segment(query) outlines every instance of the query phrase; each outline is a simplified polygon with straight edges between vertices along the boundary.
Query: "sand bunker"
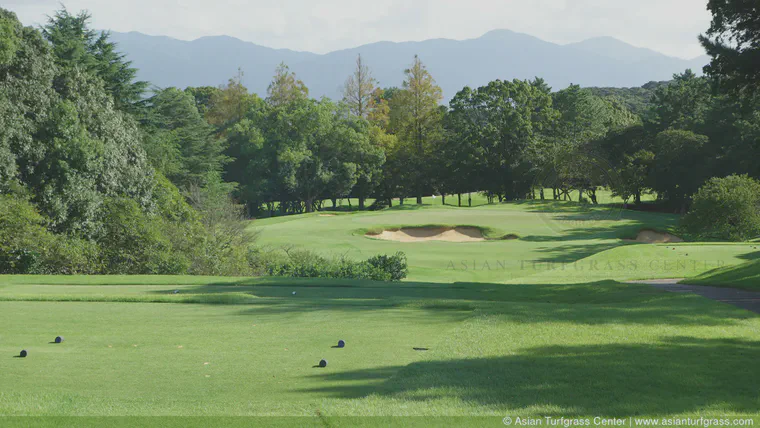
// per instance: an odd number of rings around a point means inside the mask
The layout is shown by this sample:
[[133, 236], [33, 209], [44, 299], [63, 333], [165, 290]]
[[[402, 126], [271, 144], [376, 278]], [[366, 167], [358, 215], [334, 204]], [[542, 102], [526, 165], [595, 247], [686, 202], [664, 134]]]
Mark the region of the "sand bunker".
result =
[[677, 243], [684, 242], [684, 240], [674, 235], [667, 233], [650, 230], [641, 230], [635, 239], [631, 239], [626, 241], [631, 241], [643, 243]]
[[487, 240], [483, 236], [481, 230], [473, 227], [458, 227], [454, 228], [405, 228], [394, 230], [385, 230], [378, 234], [367, 234], [370, 238], [400, 242], [422, 242], [435, 241], [456, 242], [460, 243], [465, 242], [479, 242]]
[[319, 214], [319, 217], [334, 217], [337, 215], [333, 214]]

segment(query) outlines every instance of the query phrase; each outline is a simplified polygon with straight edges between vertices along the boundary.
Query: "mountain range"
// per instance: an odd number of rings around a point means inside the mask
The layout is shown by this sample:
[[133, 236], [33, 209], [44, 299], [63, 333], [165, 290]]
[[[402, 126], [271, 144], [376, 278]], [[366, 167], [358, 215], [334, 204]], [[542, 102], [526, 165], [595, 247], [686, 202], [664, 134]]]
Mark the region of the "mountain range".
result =
[[323, 54], [269, 48], [228, 36], [203, 37], [192, 41], [183, 41], [164, 36], [152, 36], [134, 32], [124, 33], [112, 32], [111, 37], [139, 70], [138, 77], [158, 87], [217, 86], [236, 75], [239, 68], [244, 72], [244, 83], [251, 91], [264, 96], [277, 64], [285, 62], [309, 88], [311, 97], [339, 98], [343, 82], [353, 71], [357, 55], [361, 54], [381, 87], [400, 86], [404, 78], [404, 70], [412, 63], [415, 53], [419, 56], [443, 90], [447, 101], [465, 86], [477, 87], [496, 79], [526, 79], [542, 76], [556, 91], [574, 83], [586, 87], [636, 87], [651, 81], [669, 80], [673, 75], [689, 68], [699, 73], [709, 61], [707, 55], [688, 60], [668, 56], [653, 50], [633, 46], [611, 37], [601, 37], [564, 45], [548, 42], [532, 36], [507, 30], [495, 30], [475, 39], [464, 40], [436, 39], [417, 42], [380, 42]]

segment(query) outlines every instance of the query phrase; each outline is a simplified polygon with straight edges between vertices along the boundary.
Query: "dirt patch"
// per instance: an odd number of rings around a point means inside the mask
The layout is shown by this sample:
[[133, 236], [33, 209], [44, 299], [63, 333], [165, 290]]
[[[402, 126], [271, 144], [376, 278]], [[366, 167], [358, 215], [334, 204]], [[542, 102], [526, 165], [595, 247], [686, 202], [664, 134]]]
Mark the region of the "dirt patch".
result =
[[473, 227], [458, 227], [454, 228], [405, 228], [394, 230], [385, 230], [376, 234], [367, 234], [367, 236], [376, 239], [400, 242], [423, 242], [434, 241], [455, 242], [459, 243], [466, 242], [480, 242], [486, 240], [481, 230]]
[[655, 244], [664, 243], [677, 243], [684, 242], [684, 240], [674, 235], [668, 233], [651, 230], [641, 230], [635, 239], [629, 239], [625, 241]]

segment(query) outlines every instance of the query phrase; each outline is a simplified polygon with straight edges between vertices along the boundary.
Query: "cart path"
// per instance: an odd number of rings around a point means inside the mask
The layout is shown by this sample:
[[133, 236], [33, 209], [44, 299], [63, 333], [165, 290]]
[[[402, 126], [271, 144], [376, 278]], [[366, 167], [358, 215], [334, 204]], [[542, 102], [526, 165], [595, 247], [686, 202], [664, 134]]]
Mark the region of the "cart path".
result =
[[730, 288], [678, 284], [682, 279], [664, 279], [660, 280], [627, 281], [628, 283], [647, 284], [670, 292], [681, 293], [694, 293], [710, 299], [736, 306], [740, 308], [760, 314], [760, 292], [749, 291]]

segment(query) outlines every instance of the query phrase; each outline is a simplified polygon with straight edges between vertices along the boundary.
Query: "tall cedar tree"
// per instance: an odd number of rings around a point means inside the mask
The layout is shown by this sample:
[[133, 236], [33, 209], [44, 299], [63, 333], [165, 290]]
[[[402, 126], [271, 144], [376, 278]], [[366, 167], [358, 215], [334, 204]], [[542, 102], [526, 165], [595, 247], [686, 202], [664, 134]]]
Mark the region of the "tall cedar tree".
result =
[[357, 55], [356, 68], [354, 72], [346, 81], [343, 90], [343, 99], [353, 114], [362, 118], [368, 118], [373, 108], [375, 101], [376, 81], [372, 76], [371, 70], [363, 62], [361, 55]]
[[427, 178], [428, 162], [426, 157], [431, 151], [431, 147], [441, 135], [441, 112], [438, 106], [443, 97], [442, 91], [417, 55], [415, 55], [413, 66], [405, 71], [406, 78], [403, 84], [403, 91], [394, 97], [394, 103], [400, 112], [399, 123], [401, 139], [407, 144], [410, 155], [412, 161], [408, 167], [412, 170], [410, 180], [413, 184], [413, 190], [417, 198], [417, 204], [421, 205], [423, 193], [429, 184]]
[[[47, 23], [41, 30], [44, 37], [51, 43], [56, 64], [64, 69], [71, 69], [76, 68], [94, 75], [103, 80], [106, 92], [113, 98], [117, 108], [134, 113], [138, 108], [138, 104], [146, 90], [148, 86], [148, 82], [136, 81], [137, 70], [131, 67], [131, 62], [126, 60], [126, 56], [118, 52], [116, 44], [110, 41], [108, 32], [97, 33], [89, 27], [91, 16], [88, 12], [83, 11], [76, 15], [71, 14], [63, 7], [49, 18]], [[57, 80], [55, 85], [60, 86], [61, 82]]]

